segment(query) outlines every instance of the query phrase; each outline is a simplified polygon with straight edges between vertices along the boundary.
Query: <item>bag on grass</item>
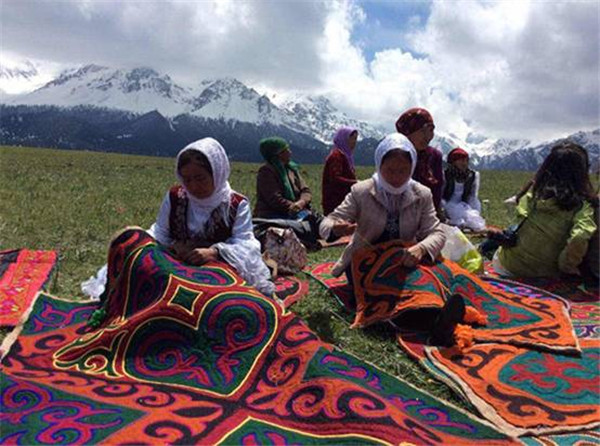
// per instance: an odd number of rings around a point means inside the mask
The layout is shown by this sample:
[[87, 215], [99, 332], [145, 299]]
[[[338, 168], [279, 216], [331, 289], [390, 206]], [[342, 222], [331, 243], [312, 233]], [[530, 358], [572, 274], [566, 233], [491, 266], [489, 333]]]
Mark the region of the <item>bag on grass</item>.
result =
[[441, 252], [442, 256], [457, 263], [471, 273], [479, 273], [483, 272], [483, 257], [462, 231], [457, 227], [442, 224], [446, 237], [446, 242]]
[[300, 241], [293, 230], [290, 228], [285, 229], [283, 228], [271, 227], [266, 230], [263, 242], [264, 251], [263, 256], [265, 263], [273, 269], [273, 277], [283, 274], [294, 274], [300, 271], [307, 263], [307, 252], [305, 247]]

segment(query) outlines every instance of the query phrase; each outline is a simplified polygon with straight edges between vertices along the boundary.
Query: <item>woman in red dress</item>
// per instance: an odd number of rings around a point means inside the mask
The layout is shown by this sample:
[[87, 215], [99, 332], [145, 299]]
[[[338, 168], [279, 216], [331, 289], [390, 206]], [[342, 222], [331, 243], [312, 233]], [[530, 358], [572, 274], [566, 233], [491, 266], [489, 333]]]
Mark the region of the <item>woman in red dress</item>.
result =
[[346, 195], [350, 192], [351, 186], [357, 182], [354, 165], [353, 152], [355, 148], [358, 135], [358, 131], [353, 128], [344, 126], [337, 131], [334, 140], [334, 147], [326, 158], [322, 180], [322, 203], [324, 214], [326, 215], [332, 212], [344, 199]]

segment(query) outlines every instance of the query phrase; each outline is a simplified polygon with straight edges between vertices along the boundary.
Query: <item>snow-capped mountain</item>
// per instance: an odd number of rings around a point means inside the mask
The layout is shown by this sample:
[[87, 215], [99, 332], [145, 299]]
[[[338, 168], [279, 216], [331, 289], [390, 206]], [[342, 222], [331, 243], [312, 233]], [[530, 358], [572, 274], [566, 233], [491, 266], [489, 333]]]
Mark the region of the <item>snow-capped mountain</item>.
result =
[[367, 123], [358, 121], [349, 117], [340, 111], [333, 105], [329, 99], [324, 96], [311, 96], [293, 95], [282, 102], [279, 106], [286, 110], [313, 135], [318, 139], [328, 144], [332, 139], [340, 125], [344, 125], [356, 128], [359, 132], [360, 138], [369, 138], [378, 139], [384, 136], [384, 131], [373, 126]]
[[[359, 129], [359, 149], [356, 154], [358, 163], [372, 163], [374, 146], [387, 130], [351, 118], [342, 112], [325, 96], [289, 95], [261, 95], [254, 89], [235, 79], [227, 78], [200, 81], [193, 87], [178, 85], [173, 79], [150, 68], [123, 70], [94, 65], [64, 71], [53, 80], [27, 94], [2, 97], [5, 119], [2, 123], [6, 127], [0, 134], [3, 143], [32, 144], [74, 147], [78, 144], [96, 150], [118, 150], [121, 146], [130, 150], [136, 144], [160, 141], [172, 148], [192, 138], [216, 132], [229, 139], [233, 130], [254, 140], [275, 134], [285, 134], [296, 149], [323, 151], [317, 156], [306, 156], [309, 161], [321, 162], [337, 129], [343, 124]], [[432, 143], [446, 155], [452, 148], [461, 147], [470, 152], [472, 164], [477, 168], [536, 169], [553, 141], [535, 145], [526, 140], [489, 138], [483, 135], [470, 134], [464, 139], [436, 129], [436, 136]], [[45, 133], [52, 124], [61, 128], [60, 119], [68, 120], [70, 130], [81, 128], [77, 116], [85, 116], [85, 121], [99, 136], [91, 142], [78, 130], [74, 141], [67, 141], [69, 137], [57, 135], [47, 139]], [[34, 63], [11, 68], [0, 67], [0, 85], [6, 85], [6, 78], [39, 79]], [[578, 132], [570, 137], [588, 148], [592, 159], [598, 159], [599, 130], [592, 132]], [[232, 142], [242, 150], [243, 141], [237, 136]], [[160, 148], [154, 148], [152, 153], [171, 153]], [[250, 155], [240, 154], [239, 159], [253, 159]], [[169, 134], [162, 139], [160, 128]], [[101, 147], [110, 143], [111, 147]]]
[[212, 81], [203, 81], [200, 94], [190, 100], [191, 107], [183, 112], [208, 119], [219, 119], [255, 123], [268, 123], [279, 125], [286, 123], [291, 120], [285, 111], [278, 108], [265, 96], [261, 95], [238, 80], [230, 78], [225, 78]]
[[140, 113], [156, 110], [165, 115], [175, 115], [181, 113], [189, 107], [190, 99], [189, 91], [177, 85], [166, 75], [162, 76], [150, 68], [137, 68], [128, 71], [112, 69], [96, 65], [88, 65], [78, 69], [65, 71], [60, 76], [33, 92], [13, 98], [9, 103], [23, 105], [53, 105], [67, 107], [71, 107], [79, 105], [89, 105], [135, 112]]
[[5, 102], [14, 105], [53, 105], [63, 107], [71, 107], [81, 105], [102, 107], [140, 113], [146, 113], [153, 110], [171, 118], [181, 114], [190, 114], [201, 118], [262, 124], [283, 125], [299, 132], [307, 134], [324, 143], [329, 143], [339, 125], [350, 125], [359, 129], [361, 137], [379, 139], [383, 133], [371, 125], [350, 118], [335, 108], [325, 96], [303, 96], [297, 95], [278, 106], [269, 99], [236, 79], [228, 78], [201, 81], [198, 88], [185, 87], [177, 84], [167, 75], [162, 75], [149, 68], [138, 68], [131, 70], [121, 70], [95, 65], [88, 65], [80, 68], [64, 71], [55, 79], [30, 93], [17, 96]]

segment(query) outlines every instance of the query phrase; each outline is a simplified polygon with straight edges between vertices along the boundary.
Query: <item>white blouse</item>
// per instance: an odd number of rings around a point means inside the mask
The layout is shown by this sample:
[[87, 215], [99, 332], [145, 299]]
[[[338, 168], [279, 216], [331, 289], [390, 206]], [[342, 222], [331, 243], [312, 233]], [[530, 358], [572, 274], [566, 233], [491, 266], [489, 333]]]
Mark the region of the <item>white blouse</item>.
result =
[[[227, 240], [212, 245], [226, 262], [236, 269], [241, 276], [251, 285], [255, 287], [264, 294], [271, 295], [274, 291], [274, 287], [269, 270], [262, 259], [260, 243], [254, 236], [250, 206], [248, 200], [244, 199], [238, 206], [235, 220], [232, 229], [232, 235]], [[170, 233], [169, 221], [171, 206], [169, 192], [167, 192], [160, 207], [157, 220], [148, 231], [160, 244], [168, 246], [173, 243]], [[195, 235], [202, 236], [207, 222], [212, 212], [196, 205], [190, 200], [188, 206], [186, 219], [189, 232]], [[227, 210], [223, 205], [223, 211]]]
[[[271, 280], [270, 271], [262, 259], [260, 243], [254, 236], [250, 206], [248, 200], [245, 199], [239, 203], [235, 220], [232, 229], [232, 235], [227, 240], [211, 245], [218, 250], [220, 257], [237, 270], [237, 271], [250, 285], [256, 287], [261, 293], [271, 296], [276, 288]], [[169, 246], [175, 241], [170, 237], [169, 219], [171, 207], [169, 192], [167, 192], [160, 207], [156, 221], [147, 232], [162, 245]], [[187, 222], [190, 233], [201, 236], [212, 211], [196, 206], [190, 199], [187, 212]], [[82, 283], [83, 292], [94, 299], [98, 298], [105, 288], [107, 272], [106, 265], [97, 273], [97, 275]], [[226, 210], [224, 205], [222, 210]]]

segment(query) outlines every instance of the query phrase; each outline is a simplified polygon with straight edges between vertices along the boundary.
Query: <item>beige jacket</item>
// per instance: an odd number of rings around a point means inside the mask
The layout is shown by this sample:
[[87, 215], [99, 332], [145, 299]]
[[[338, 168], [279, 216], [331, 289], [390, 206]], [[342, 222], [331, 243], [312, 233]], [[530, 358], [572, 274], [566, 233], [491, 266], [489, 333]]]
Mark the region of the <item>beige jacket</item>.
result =
[[[353, 254], [358, 250], [376, 241], [384, 232], [387, 216], [387, 212], [378, 195], [373, 178], [359, 182], [352, 187], [351, 191], [337, 208], [323, 220], [320, 226], [320, 233], [325, 239], [330, 234], [335, 220], [339, 219], [357, 223], [357, 229], [351, 240], [332, 270], [333, 276], [339, 276], [350, 264]], [[413, 186], [404, 193], [399, 218], [399, 239], [406, 242], [420, 244], [432, 258], [437, 257], [445, 243], [445, 235], [436, 214], [430, 189], [414, 181]]]

